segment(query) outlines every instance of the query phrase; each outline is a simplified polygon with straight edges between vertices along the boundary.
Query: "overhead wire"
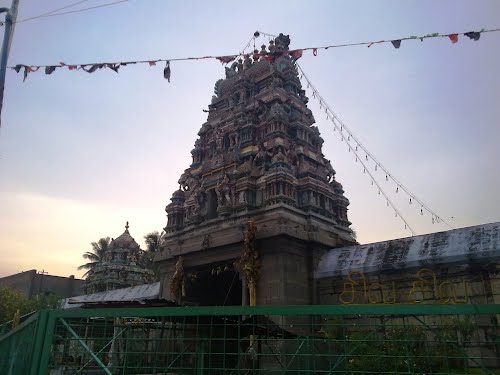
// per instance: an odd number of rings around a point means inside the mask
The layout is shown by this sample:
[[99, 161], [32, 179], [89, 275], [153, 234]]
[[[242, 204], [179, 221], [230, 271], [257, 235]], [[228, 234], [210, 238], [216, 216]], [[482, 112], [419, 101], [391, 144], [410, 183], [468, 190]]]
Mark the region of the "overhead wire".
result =
[[[245, 54], [241, 52], [235, 54], [198, 56], [173, 58], [150, 59], [146, 60], [112, 62], [112, 63], [107, 62], [67, 64], [36, 65], [20, 64], [18, 65], [36, 68], [53, 67], [90, 65], [101, 64], [131, 64], [156, 62], [179, 61], [214, 59], [227, 58], [231, 57], [234, 59]], [[390, 43], [391, 41], [374, 41], [370, 42], [348, 43], [318, 47], [297, 48], [288, 52], [294, 52], [311, 50], [315, 53], [320, 49], [326, 49], [336, 47], [342, 47], [358, 45], [370, 45], [378, 43]], [[114, 2], [98, 6], [81, 9], [73, 11], [52, 14], [44, 16], [36, 16], [39, 17], [47, 17], [72, 13], [108, 6], [124, 2], [129, 0], [120, 0]], [[414, 39], [418, 38], [422, 39], [426, 38], [447, 37], [450, 35], [440, 35], [436, 33], [434, 34], [430, 34], [420, 37], [416, 37], [400, 38], [400, 40]], [[256, 38], [255, 34], [258, 34], [270, 37], [276, 37], [275, 35], [257, 31], [242, 50], [244, 51], [251, 45], [252, 41]], [[478, 34], [492, 32], [500, 32], [500, 28], [497, 29], [483, 30], [474, 33]], [[469, 34], [467, 33], [457, 33], [460, 34]], [[220, 60], [224, 63], [228, 62]], [[16, 68], [11, 66], [10, 68]]]
[[[436, 220], [439, 222], [441, 221], [451, 229], [454, 229], [450, 224], [437, 214], [427, 205], [407, 188], [392, 174], [388, 170], [359, 140], [331, 108], [321, 95], [305, 73], [301, 66], [297, 64], [298, 69], [310, 88], [313, 92], [313, 97], [319, 100], [320, 106], [325, 107], [326, 114], [331, 118], [334, 128], [341, 134], [342, 140], [346, 141], [350, 151], [352, 151], [363, 167], [365, 172], [371, 177], [373, 184], [375, 184], [388, 203], [394, 210], [396, 214], [404, 223], [414, 236], [416, 234], [408, 222], [390, 199], [381, 186], [374, 177], [363, 160], [371, 159], [375, 164], [375, 169], [380, 168], [386, 175], [386, 180], [390, 179], [396, 183], [396, 192], [400, 189], [404, 191], [410, 198], [410, 205], [413, 201], [421, 206], [421, 214], [424, 209], [432, 215], [432, 221]], [[364, 158], [359, 155], [358, 147], [366, 154]], [[357, 144], [355, 147], [351, 146], [350, 139]], [[343, 133], [344, 129], [348, 135], [346, 138]], [[337, 120], [338, 124], [334, 121]]]
[[17, 21], [16, 23], [20, 23], [29, 21], [37, 19], [51, 17], [64, 15], [76, 13], [95, 9], [114, 5], [128, 1], [129, 0], [120, 0], [109, 3], [94, 6], [75, 10], [57, 13], [61, 10], [69, 8], [85, 2], [89, 0], [82, 0], [78, 2], [40, 15], [28, 18]]
[[248, 42], [240, 53], [240, 55], [244, 55], [245, 52], [247, 48], [251, 45], [251, 44], [253, 40], [255, 46], [255, 42], [256, 36], [254, 35]]
[[25, 22], [30, 20], [35, 19], [52, 14], [71, 7], [78, 5], [85, 2], [90, 1], [88, 0], [82, 0], [75, 3], [59, 8], [53, 10], [39, 15], [37, 16], [30, 17], [22, 20], [17, 21], [16, 23]]
[[[388, 205], [390, 205], [395, 212], [398, 217], [403, 221], [405, 225], [405, 229], [409, 229], [413, 236], [417, 235], [412, 227], [402, 214], [400, 210], [396, 206], [385, 192], [382, 187], [375, 178], [363, 160], [360, 156], [357, 150], [347, 141], [346, 142], [350, 151], [352, 151], [356, 157], [356, 158], [364, 168], [364, 172], [368, 174], [371, 179], [373, 184], [377, 187], [380, 194], [384, 196]], [[332, 117], [338, 118], [338, 117], [319, 94], [315, 87], [312, 84], [300, 65], [296, 63], [297, 67], [302, 75], [306, 80], [311, 88], [316, 94], [320, 99], [320, 103], [322, 102], [326, 109], [331, 113]], [[276, 35], [271, 34], [259, 31], [255, 32], [269, 37], [276, 37]], [[336, 126], [335, 122], [333, 126]], [[341, 139], [344, 139], [343, 135]]]
[[[353, 152], [356, 157], [356, 160], [360, 162], [364, 169], [364, 172], [368, 174], [374, 183], [386, 200], [388, 205], [392, 207], [399, 218], [403, 221], [405, 225], [405, 229], [409, 229], [412, 235], [416, 235], [416, 233], [405, 218], [400, 211], [386, 193], [382, 187], [375, 178], [361, 157], [356, 149], [352, 147], [348, 140], [347, 141], [343, 135], [341, 135], [343, 141], [345, 140], [348, 146], [349, 150]], [[309, 79], [301, 67], [297, 63], [297, 66], [305, 80], [309, 83], [308, 84], [315, 94], [315, 96], [318, 96], [323, 105], [329, 111], [333, 114], [333, 112], [328, 105], [324, 100], [319, 94], [314, 86], [311, 84]], [[337, 124], [333, 121], [334, 127], [342, 133], [342, 130], [339, 129]]]
[[[350, 151], [354, 153], [363, 166], [364, 170], [369, 174], [372, 179], [372, 183], [376, 184], [380, 191], [387, 200], [387, 202], [395, 211], [396, 215], [400, 217], [413, 234], [415, 233], [401, 213], [388, 197], [369, 170], [357, 152], [359, 147], [364, 151], [366, 161], [369, 157], [375, 164], [375, 169], [379, 168], [386, 173], [386, 181], [390, 177], [397, 185], [396, 191], [402, 190], [408, 195], [410, 204], [414, 201], [420, 205], [422, 214], [424, 209], [432, 215], [432, 222], [435, 219], [442, 222], [452, 229], [454, 228], [438, 215], [421, 200], [407, 188], [395, 177], [387, 169], [359, 140], [330, 107], [312, 84], [300, 65], [296, 66], [313, 91], [313, 97], [318, 97], [320, 102], [320, 107], [324, 105], [328, 115], [331, 117], [334, 128], [342, 132], [344, 128], [349, 136], [347, 142]], [[219, 59], [224, 62], [221, 58], [235, 58], [244, 54], [245, 50], [254, 42], [254, 50], [255, 48], [255, 40], [261, 35], [274, 38], [276, 35], [271, 34], [260, 31], [256, 31], [243, 49], [238, 55], [217, 56], [207, 56], [174, 58], [151, 60], [130, 61], [116, 63], [68, 64], [62, 63], [54, 65], [19, 65], [12, 68], [18, 70], [23, 66], [27, 68], [56, 67], [68, 66], [71, 69], [76, 69], [78, 65], [82, 66], [89, 65], [109, 65], [118, 64], [123, 65], [141, 63], [148, 63], [153, 66], [157, 62], [165, 61], [169, 63], [171, 61], [180, 61], [210, 59], [214, 58]], [[293, 50], [289, 52], [298, 51], [313, 50], [313, 54], [318, 49], [326, 49], [334, 47], [342, 47], [360, 45], [368, 45], [369, 48], [372, 44], [391, 42], [390, 40], [379, 40], [379, 41], [352, 43], [348, 43], [318, 47], [311, 47]], [[108, 6], [124, 2], [129, 0], [120, 0], [114, 2], [97, 6], [67, 12], [59, 13], [50, 12], [33, 18], [47, 17], [71, 13]], [[414, 37], [400, 38], [399, 40], [419, 39], [441, 37], [447, 37], [454, 34], [441, 35], [436, 33], [418, 37]], [[500, 31], [500, 28], [487, 30], [482, 29], [480, 32], [473, 32], [476, 34]], [[349, 142], [352, 137], [356, 145], [355, 149]], [[335, 118], [341, 126], [335, 123]], [[460, 33], [466, 35], [470, 33]], [[67, 6], [66, 8], [77, 4]]]
[[[465, 35], [474, 34], [479, 34], [499, 32], [500, 28], [486, 29], [484, 28], [476, 32], [462, 32], [442, 34], [438, 33], [434, 33], [417, 36], [402, 37], [389, 39], [384, 39], [360, 42], [342, 43], [325, 45], [321, 46], [301, 48], [299, 49], [303, 51], [312, 50], [327, 50], [330, 48], [351, 47], [354, 46], [365, 46], [370, 47], [376, 44], [385, 44], [394, 42], [398, 41], [398, 42], [410, 40], [415, 40], [419, 39], [421, 42], [425, 39], [436, 38], [448, 38], [451, 36]], [[270, 37], [278, 37], [275, 35], [259, 31], [257, 32], [262, 35]], [[471, 35], [469, 38], [473, 37]], [[478, 38], [473, 40], [478, 40]]]

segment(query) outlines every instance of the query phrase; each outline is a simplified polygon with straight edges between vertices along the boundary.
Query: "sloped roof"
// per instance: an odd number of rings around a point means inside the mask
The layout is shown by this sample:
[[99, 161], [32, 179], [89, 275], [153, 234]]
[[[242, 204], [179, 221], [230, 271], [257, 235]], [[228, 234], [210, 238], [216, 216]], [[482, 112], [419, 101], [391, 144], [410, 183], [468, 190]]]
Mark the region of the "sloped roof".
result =
[[91, 294], [73, 297], [63, 300], [62, 308], [65, 309], [80, 307], [83, 305], [94, 304], [124, 303], [129, 302], [137, 302], [144, 303], [149, 300], [156, 300], [160, 299], [160, 282], [150, 284], [146, 284]]
[[354, 270], [360, 271], [366, 274], [383, 271], [415, 268], [457, 263], [469, 264], [494, 262], [500, 260], [500, 222], [494, 223], [411, 237], [362, 245], [353, 246], [328, 250], [322, 257], [315, 272], [315, 279], [338, 276], [343, 276]]

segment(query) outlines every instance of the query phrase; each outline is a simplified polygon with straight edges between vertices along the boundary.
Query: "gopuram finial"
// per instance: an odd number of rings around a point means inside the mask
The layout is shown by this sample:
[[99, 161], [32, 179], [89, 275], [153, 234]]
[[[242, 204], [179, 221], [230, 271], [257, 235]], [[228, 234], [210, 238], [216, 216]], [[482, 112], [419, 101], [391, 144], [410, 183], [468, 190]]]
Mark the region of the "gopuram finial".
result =
[[129, 228], [129, 223], [127, 220], [125, 228], [126, 230], [127, 232]]

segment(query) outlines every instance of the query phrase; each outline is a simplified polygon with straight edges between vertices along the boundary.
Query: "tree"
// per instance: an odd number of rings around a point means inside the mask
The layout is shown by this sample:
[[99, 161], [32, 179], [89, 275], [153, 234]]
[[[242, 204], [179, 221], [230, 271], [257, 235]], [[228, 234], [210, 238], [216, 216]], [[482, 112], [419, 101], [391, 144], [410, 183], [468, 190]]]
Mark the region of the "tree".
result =
[[85, 277], [99, 264], [103, 261], [103, 258], [109, 247], [111, 241], [109, 237], [104, 237], [106, 238], [101, 238], [96, 242], [91, 243], [92, 249], [91, 251], [88, 251], [83, 254], [83, 258], [89, 260], [89, 262], [82, 265], [78, 267], [78, 270], [87, 270], [83, 276]]
[[60, 297], [54, 294], [43, 294], [45, 293], [38, 294], [29, 298], [13, 288], [5, 286], [0, 286], [0, 324], [12, 320], [16, 318], [37, 310], [57, 307]]
[[153, 264], [153, 260], [156, 253], [160, 251], [163, 242], [161, 234], [157, 231], [153, 231], [145, 235], [144, 238], [146, 246], [146, 249], [143, 256], [143, 264], [147, 267], [152, 269], [155, 274], [156, 280], [159, 280], [159, 271], [157, 265]]
[[27, 299], [24, 295], [17, 291], [11, 288], [2, 286], [0, 289], [0, 324], [9, 321], [13, 319], [18, 309], [21, 313], [25, 311], [27, 303]]
[[154, 231], [149, 233], [144, 237], [144, 238], [146, 245], [146, 251], [151, 254], [153, 254], [159, 251], [161, 247], [162, 243], [162, 240], [161, 235], [158, 231]]

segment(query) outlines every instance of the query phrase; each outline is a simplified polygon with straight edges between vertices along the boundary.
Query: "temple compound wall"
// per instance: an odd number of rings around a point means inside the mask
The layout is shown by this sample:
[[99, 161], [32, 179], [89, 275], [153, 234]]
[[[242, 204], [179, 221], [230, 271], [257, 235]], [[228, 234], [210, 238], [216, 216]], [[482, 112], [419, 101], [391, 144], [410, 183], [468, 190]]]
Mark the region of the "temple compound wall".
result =
[[329, 250], [321, 259], [315, 272], [318, 288], [318, 301], [323, 304], [381, 304], [435, 303], [448, 304], [464, 303], [477, 304], [500, 304], [500, 223], [492, 223], [431, 234]]
[[[322, 256], [315, 271], [317, 298], [320, 304], [393, 304], [500, 304], [500, 222], [429, 234], [363, 245], [358, 245], [330, 250]], [[492, 315], [460, 316], [444, 318], [440, 316], [426, 317], [425, 322], [428, 326], [446, 326], [461, 335], [464, 345], [468, 345], [466, 352], [469, 356], [490, 359], [483, 364], [496, 369], [500, 365], [498, 341], [499, 326], [498, 315]], [[400, 324], [402, 319], [395, 317], [389, 324]], [[422, 320], [414, 320], [414, 324], [418, 325]], [[485, 346], [473, 343], [487, 343]], [[429, 335], [428, 340], [436, 339]], [[473, 367], [478, 364], [470, 363]]]

